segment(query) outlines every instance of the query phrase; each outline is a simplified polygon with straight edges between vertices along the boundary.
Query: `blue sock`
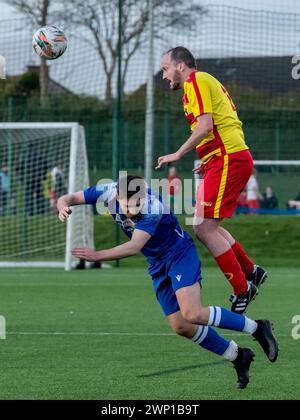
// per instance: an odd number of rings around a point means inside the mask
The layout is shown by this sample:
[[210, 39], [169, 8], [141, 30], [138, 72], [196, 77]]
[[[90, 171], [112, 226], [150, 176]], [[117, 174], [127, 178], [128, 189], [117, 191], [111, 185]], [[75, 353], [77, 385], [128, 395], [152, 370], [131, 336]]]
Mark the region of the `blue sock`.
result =
[[228, 360], [234, 360], [237, 356], [238, 346], [234, 342], [230, 342], [218, 334], [215, 330], [210, 327], [204, 326], [199, 326], [197, 331], [195, 335], [192, 339], [192, 341], [199, 345], [203, 348], [216, 354], [224, 357]]
[[228, 330], [243, 332], [247, 333], [252, 334], [256, 331], [257, 327], [257, 323], [254, 321], [246, 317], [229, 311], [223, 308], [219, 307], [210, 307], [210, 315], [208, 323], [209, 326], [213, 326]]

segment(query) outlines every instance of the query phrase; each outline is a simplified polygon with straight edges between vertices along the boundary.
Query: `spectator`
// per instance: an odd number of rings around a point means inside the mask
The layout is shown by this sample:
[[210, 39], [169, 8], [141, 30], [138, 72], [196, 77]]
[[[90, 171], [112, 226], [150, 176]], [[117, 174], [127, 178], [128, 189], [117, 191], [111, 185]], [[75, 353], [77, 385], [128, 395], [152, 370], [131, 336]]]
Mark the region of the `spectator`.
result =
[[288, 203], [288, 207], [289, 209], [293, 209], [300, 210], [300, 185], [299, 187], [299, 191], [297, 196], [296, 196], [294, 200], [289, 200]]
[[278, 208], [278, 200], [276, 194], [275, 194], [270, 186], [267, 186], [265, 192], [263, 195], [263, 198], [261, 204], [262, 209], [272, 210]]
[[181, 198], [181, 179], [178, 174], [176, 167], [175, 168], [174, 166], [169, 168], [168, 175], [168, 192], [170, 203], [171, 209], [177, 214], [182, 212], [181, 205], [180, 205], [182, 201]]
[[51, 169], [47, 171], [46, 176], [42, 183], [43, 193], [44, 200], [45, 204], [45, 214], [49, 214], [51, 210], [51, 202], [50, 197], [51, 199], [52, 180], [52, 171]]
[[247, 193], [244, 189], [240, 195], [237, 202], [236, 214], [245, 213], [249, 212], [248, 211]]
[[9, 195], [10, 189], [10, 177], [8, 174], [8, 168], [5, 166], [1, 168], [0, 175], [0, 215], [4, 215], [6, 211], [7, 207], [7, 203]]
[[56, 204], [59, 197], [67, 193], [67, 190], [65, 177], [61, 166], [57, 165], [52, 169], [51, 174], [52, 178], [52, 182], [50, 196], [50, 205], [51, 211], [55, 213], [57, 212], [57, 208]]
[[254, 169], [252, 174], [247, 184], [247, 202], [249, 210], [254, 209], [259, 209], [260, 207], [260, 203], [261, 195], [259, 191], [259, 187], [257, 179], [257, 173], [255, 169]]
[[36, 145], [32, 142], [25, 148], [21, 152], [18, 157], [18, 161], [16, 165], [16, 172], [18, 175], [24, 186], [25, 204], [25, 214], [29, 216], [45, 214], [45, 203], [43, 191], [43, 184], [47, 175], [47, 162], [43, 155], [36, 149]]

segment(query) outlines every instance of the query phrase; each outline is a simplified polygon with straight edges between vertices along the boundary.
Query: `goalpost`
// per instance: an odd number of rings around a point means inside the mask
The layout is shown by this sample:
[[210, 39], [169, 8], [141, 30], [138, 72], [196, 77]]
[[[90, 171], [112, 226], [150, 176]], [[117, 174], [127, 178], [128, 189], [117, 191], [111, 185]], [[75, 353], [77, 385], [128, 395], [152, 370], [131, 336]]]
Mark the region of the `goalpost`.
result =
[[[254, 166], [257, 171], [257, 178], [261, 193], [265, 192], [265, 188], [270, 186], [276, 194], [279, 200], [279, 208], [286, 210], [288, 201], [291, 200], [300, 195], [300, 160], [254, 160]], [[196, 190], [201, 178], [199, 175], [195, 175], [194, 180], [195, 181], [194, 185]], [[196, 160], [194, 163], [195, 167], [199, 166], [201, 160]]]
[[73, 208], [73, 212], [66, 225], [61, 224], [57, 217], [56, 202], [59, 196], [68, 193], [79, 191], [89, 186], [88, 162], [86, 149], [84, 128], [77, 123], [0, 123], [0, 267], [64, 267], [69, 270], [75, 267], [76, 261], [71, 254], [71, 249], [75, 246], [85, 246], [93, 248], [94, 244], [93, 223], [93, 214], [91, 206], [80, 206]]

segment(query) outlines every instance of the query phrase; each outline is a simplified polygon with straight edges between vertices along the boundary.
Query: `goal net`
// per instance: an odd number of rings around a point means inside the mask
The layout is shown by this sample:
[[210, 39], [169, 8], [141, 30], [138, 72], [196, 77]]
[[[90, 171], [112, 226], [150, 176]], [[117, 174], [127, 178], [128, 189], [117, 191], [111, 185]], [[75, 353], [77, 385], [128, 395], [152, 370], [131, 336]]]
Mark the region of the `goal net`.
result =
[[[261, 213], [296, 214], [300, 213], [300, 160], [254, 160], [254, 166], [256, 170], [256, 176], [262, 200], [267, 188], [271, 188], [275, 194], [278, 202], [276, 209], [269, 211], [262, 208], [257, 211], [257, 213]], [[201, 178], [199, 175], [195, 175], [195, 188], [197, 188]], [[199, 166], [200, 162], [201, 161], [197, 160], [194, 163], [195, 167]], [[297, 206], [296, 202], [299, 202], [299, 206]]]
[[73, 208], [73, 213], [66, 225], [59, 222], [57, 215], [56, 202], [60, 195], [81, 190], [89, 185], [88, 164], [86, 149], [84, 128], [76, 123], [1, 123], [0, 128], [0, 267], [20, 266], [51, 267], [64, 266], [68, 270], [76, 266], [76, 262], [70, 253], [73, 246], [84, 246], [93, 247], [94, 243], [93, 232], [93, 214], [90, 206], [81, 206]]

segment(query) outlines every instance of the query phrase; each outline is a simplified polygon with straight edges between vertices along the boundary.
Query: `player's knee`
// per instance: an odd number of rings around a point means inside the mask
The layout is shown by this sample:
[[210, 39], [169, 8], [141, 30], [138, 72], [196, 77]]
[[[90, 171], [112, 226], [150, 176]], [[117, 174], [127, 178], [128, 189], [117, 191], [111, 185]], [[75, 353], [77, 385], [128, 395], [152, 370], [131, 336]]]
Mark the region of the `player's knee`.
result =
[[186, 309], [188, 310], [183, 311], [182, 315], [186, 321], [192, 324], [203, 325], [207, 325], [207, 318], [206, 314], [202, 309], [192, 310]]
[[196, 236], [199, 241], [204, 242], [206, 235], [205, 229], [202, 227], [197, 225], [196, 224], [193, 228], [195, 236]]
[[190, 335], [190, 328], [185, 324], [187, 323], [175, 323], [177, 324], [172, 324], [172, 330], [178, 335], [184, 337], [189, 337]]
[[213, 223], [210, 221], [204, 221], [204, 222], [200, 224], [196, 224], [193, 226], [194, 232], [196, 236], [200, 241], [205, 243], [208, 240], [215, 237], [216, 232], [218, 228], [218, 224], [217, 223]]

